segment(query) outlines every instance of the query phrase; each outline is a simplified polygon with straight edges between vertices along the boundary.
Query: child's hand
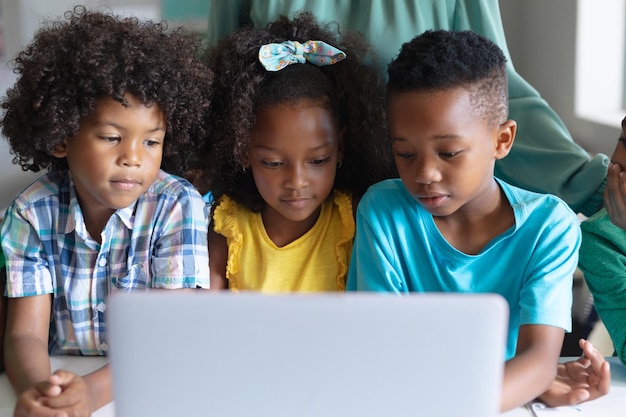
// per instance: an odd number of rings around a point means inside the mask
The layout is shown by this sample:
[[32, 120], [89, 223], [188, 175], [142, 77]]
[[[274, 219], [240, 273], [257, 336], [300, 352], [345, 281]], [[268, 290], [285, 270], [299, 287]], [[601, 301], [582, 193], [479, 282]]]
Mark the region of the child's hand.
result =
[[592, 400], [607, 394], [610, 386], [610, 368], [609, 364], [595, 347], [588, 341], [582, 339], [578, 342], [583, 352], [583, 356], [576, 360], [556, 365], [558, 366], [556, 378], [550, 387], [539, 399], [551, 407], [570, 405]]
[[607, 174], [607, 182], [603, 198], [605, 207], [612, 223], [621, 228], [626, 230], [626, 172], [623, 171], [626, 166], [626, 154], [625, 150], [626, 144], [626, 116], [622, 121], [622, 129], [620, 137], [613, 153]]
[[607, 177], [607, 182], [604, 194], [604, 204], [612, 223], [621, 228], [626, 230], [626, 173], [624, 173], [620, 165], [616, 163], [611, 163], [608, 170]]
[[22, 393], [19, 397], [15, 408], [14, 417], [87, 417], [91, 415], [91, 393], [86, 383], [82, 377], [67, 371], [59, 370], [52, 374], [47, 380], [35, 385]]
[[13, 417], [47, 416], [56, 416], [55, 411], [46, 407], [42, 406], [41, 400], [45, 397], [41, 392], [48, 383], [44, 382], [33, 386], [22, 392], [18, 397], [15, 407]]

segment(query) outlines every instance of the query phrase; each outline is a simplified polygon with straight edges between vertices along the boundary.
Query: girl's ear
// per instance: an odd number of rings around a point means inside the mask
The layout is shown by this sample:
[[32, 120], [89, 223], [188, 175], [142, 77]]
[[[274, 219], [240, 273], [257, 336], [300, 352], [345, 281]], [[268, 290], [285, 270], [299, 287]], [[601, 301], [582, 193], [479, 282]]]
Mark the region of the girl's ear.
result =
[[509, 119], [503, 123], [498, 127], [498, 134], [496, 144], [495, 155], [496, 159], [502, 159], [508, 155], [512, 147], [514, 140], [516, 132], [517, 124], [514, 120]]
[[57, 144], [53, 149], [51, 153], [52, 155], [58, 158], [62, 158], [66, 157], [67, 153], [67, 145], [66, 143], [67, 139], [64, 139], [62, 143]]

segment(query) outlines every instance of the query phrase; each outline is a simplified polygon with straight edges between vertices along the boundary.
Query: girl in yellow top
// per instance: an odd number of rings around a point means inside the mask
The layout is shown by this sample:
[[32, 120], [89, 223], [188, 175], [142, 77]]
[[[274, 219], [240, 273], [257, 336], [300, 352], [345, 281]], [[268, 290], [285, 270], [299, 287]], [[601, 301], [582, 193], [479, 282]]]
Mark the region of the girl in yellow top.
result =
[[290, 20], [283, 17], [262, 29], [246, 27], [223, 39], [209, 54], [209, 62], [215, 73], [215, 92], [210, 121], [215, 136], [208, 152], [207, 177], [215, 202], [209, 241], [211, 288], [273, 292], [302, 291], [344, 291], [355, 228], [353, 213], [358, 198], [371, 184], [394, 175], [394, 168], [385, 130], [382, 85], [375, 71], [363, 63], [375, 63], [372, 49], [355, 33], [340, 32], [320, 25], [311, 14], [303, 13]]

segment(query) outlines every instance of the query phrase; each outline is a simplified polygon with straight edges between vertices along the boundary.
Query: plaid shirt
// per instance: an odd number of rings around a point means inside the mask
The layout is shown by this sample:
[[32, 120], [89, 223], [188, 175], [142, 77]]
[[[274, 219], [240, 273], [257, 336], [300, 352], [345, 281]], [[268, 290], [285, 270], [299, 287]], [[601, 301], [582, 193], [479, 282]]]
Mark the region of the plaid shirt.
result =
[[142, 288], [192, 288], [209, 286], [207, 235], [208, 226], [207, 207], [199, 193], [187, 181], [161, 171], [153, 184], [133, 205], [116, 211], [110, 218], [103, 231], [101, 245], [88, 234], [69, 171], [57, 171], [44, 175], [20, 194], [7, 210], [1, 232], [2, 248], [6, 257], [8, 279], [6, 292], [9, 297], [21, 297], [54, 293], [49, 345], [50, 354], [70, 354], [101, 355], [107, 352], [105, 313], [107, 297], [112, 291]]

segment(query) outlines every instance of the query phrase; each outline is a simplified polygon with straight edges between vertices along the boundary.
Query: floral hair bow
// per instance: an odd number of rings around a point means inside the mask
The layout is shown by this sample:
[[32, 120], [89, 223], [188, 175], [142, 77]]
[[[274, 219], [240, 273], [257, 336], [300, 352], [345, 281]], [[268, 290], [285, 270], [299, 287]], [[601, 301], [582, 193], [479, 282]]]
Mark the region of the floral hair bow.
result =
[[322, 41], [309, 40], [303, 43], [295, 41], [287, 41], [280, 43], [271, 43], [262, 46], [259, 51], [259, 60], [263, 65], [267, 71], [278, 71], [293, 63], [302, 63], [309, 62], [314, 65], [319, 66], [331, 65], [346, 58], [346, 54], [342, 51]]

